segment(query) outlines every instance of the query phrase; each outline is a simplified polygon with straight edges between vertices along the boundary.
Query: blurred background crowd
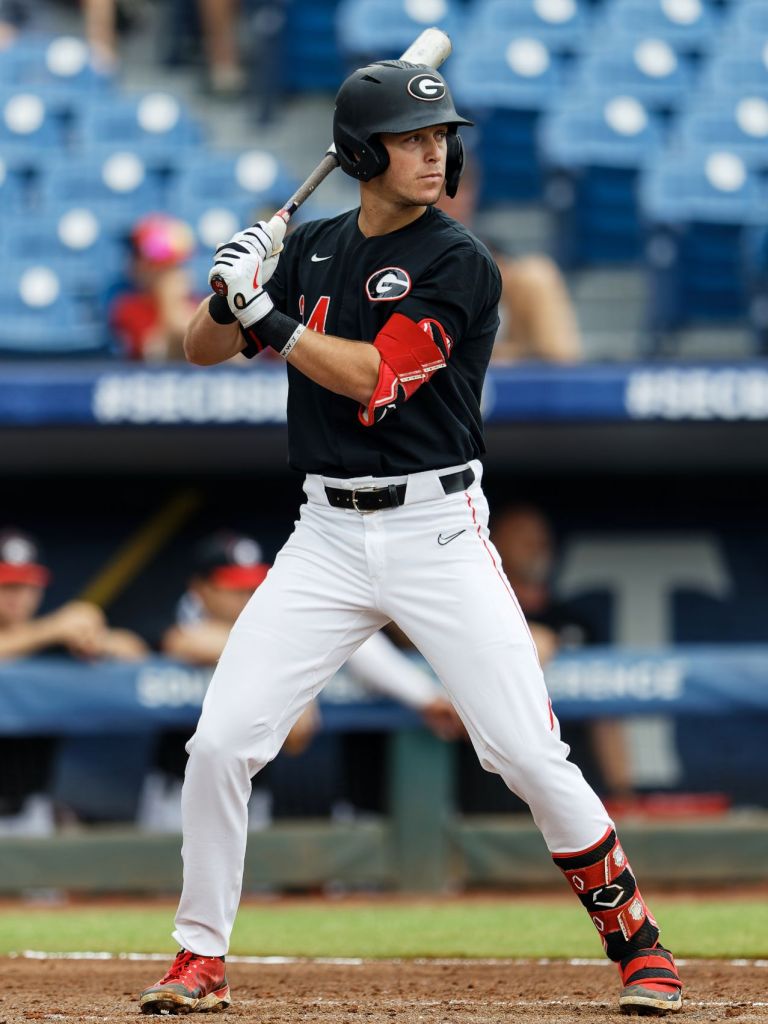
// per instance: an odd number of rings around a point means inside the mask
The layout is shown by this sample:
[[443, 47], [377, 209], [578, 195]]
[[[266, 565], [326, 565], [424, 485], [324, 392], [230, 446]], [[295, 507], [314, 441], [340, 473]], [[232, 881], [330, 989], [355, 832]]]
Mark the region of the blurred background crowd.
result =
[[[333, 92], [348, 71], [372, 58], [397, 56], [424, 26], [436, 23], [461, 43], [444, 68], [459, 107], [478, 124], [465, 134], [471, 163], [459, 198], [446, 206], [492, 245], [505, 271], [505, 314], [497, 359], [624, 359], [668, 354], [738, 357], [760, 353], [768, 320], [765, 177], [768, 130], [768, 18], [762, 0], [273, 0], [158, 0], [88, 0], [78, 3], [6, 0], [0, 6], [0, 243], [11, 272], [3, 279], [4, 305], [14, 313], [14, 328], [0, 327], [0, 353], [112, 354], [128, 359], [170, 359], [178, 357], [179, 293], [204, 294], [210, 249], [240, 225], [279, 206], [325, 150]], [[301, 215], [320, 216], [355, 205], [355, 188], [339, 174]]]
[[[478, 125], [463, 132], [468, 162], [458, 196], [441, 204], [489, 244], [503, 273], [502, 323], [492, 359], [497, 368], [603, 364], [664, 366], [687, 361], [759, 364], [768, 335], [768, 7], [765, 0], [149, 0], [0, 0], [0, 376], [32, 361], [46, 373], [89, 366], [180, 363], [186, 319], [205, 293], [212, 248], [244, 225], [279, 208], [324, 153], [330, 138], [333, 93], [349, 71], [373, 58], [396, 57], [429, 24], [447, 29], [456, 50], [443, 69], [459, 109]], [[86, 468], [77, 475], [38, 456], [35, 471], [0, 476], [0, 670], [48, 654], [92, 667], [164, 658], [196, 668], [214, 665], [232, 622], [289, 531], [297, 496], [272, 438], [243, 478], [202, 451], [191, 492], [167, 454], [106, 475], [87, 470], [97, 426], [66, 443]], [[534, 471], [495, 451], [486, 482], [496, 510], [491, 532], [546, 666], [577, 650], [765, 643], [766, 538], [749, 471], [723, 485], [720, 463], [708, 476], [670, 472], [662, 443], [628, 470], [599, 464], [600, 439], [586, 475], [567, 452]], [[35, 834], [93, 821], [136, 821], [150, 828], [176, 828], [187, 727], [127, 735], [31, 735], [0, 716], [0, 832]], [[768, 804], [756, 751], [766, 712], [720, 721], [649, 716], [634, 722], [600, 712], [562, 727], [586, 772], [617, 813], [676, 815]], [[324, 732], [322, 707], [311, 709], [262, 778], [252, 808], [254, 823], [290, 816], [353, 816], [386, 811], [386, 730]], [[438, 738], [456, 746], [457, 800], [465, 814], [520, 810], [516, 800], [482, 772], [442, 691], [395, 628], [347, 667], [355, 686], [409, 706]], [[337, 171], [302, 209], [296, 219], [334, 215], [356, 205], [356, 185]]]

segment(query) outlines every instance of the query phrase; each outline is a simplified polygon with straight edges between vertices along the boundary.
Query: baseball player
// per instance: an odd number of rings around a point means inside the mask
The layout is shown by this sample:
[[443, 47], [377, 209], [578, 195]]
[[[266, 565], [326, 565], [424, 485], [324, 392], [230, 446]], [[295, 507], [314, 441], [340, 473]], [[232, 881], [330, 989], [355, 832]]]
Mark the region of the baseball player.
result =
[[488, 507], [481, 487], [483, 442], [479, 399], [498, 323], [499, 273], [487, 250], [469, 231], [433, 206], [443, 191], [455, 195], [462, 168], [461, 118], [442, 77], [427, 66], [387, 60], [357, 70], [343, 83], [336, 99], [333, 134], [342, 169], [360, 181], [360, 209], [299, 227], [277, 257], [265, 222], [239, 233], [216, 250], [212, 272], [225, 280], [228, 292], [200, 304], [185, 339], [186, 354], [194, 364], [213, 364], [271, 346], [288, 361], [289, 462], [305, 475], [306, 500], [293, 534], [234, 626], [207, 693], [189, 754], [182, 799], [184, 880], [174, 934], [182, 949], [167, 974], [140, 997], [144, 1012], [184, 1012], [225, 1007], [231, 1002], [224, 961], [240, 895], [251, 778], [276, 755], [297, 716], [357, 647], [390, 619], [405, 631], [444, 683], [482, 763], [527, 802], [550, 851], [597, 927], [608, 955], [620, 967], [622, 1010], [664, 1012], [681, 1008], [681, 985], [672, 956], [659, 942], [659, 930], [642, 897], [605, 808], [567, 755], [525, 620], [487, 534]]

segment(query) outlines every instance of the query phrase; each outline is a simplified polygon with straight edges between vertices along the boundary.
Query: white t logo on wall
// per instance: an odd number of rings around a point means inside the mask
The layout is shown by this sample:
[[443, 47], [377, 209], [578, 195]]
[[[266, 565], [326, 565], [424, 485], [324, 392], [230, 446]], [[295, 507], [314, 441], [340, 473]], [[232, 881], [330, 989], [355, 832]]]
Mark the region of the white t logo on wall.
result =
[[566, 548], [557, 582], [557, 595], [565, 597], [596, 590], [606, 590], [611, 594], [613, 607], [613, 642], [624, 646], [656, 648], [673, 642], [671, 624], [671, 599], [675, 590], [685, 588], [723, 599], [731, 589], [731, 580], [721, 553], [718, 539], [713, 534], [689, 534], [685, 536], [665, 534], [615, 534], [608, 536], [578, 536], [571, 539]]

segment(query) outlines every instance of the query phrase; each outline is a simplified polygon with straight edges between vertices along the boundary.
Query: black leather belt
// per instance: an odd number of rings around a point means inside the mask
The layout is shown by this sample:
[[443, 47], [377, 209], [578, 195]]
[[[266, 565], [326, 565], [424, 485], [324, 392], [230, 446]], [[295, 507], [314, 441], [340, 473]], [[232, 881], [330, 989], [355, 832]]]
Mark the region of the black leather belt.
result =
[[[398, 507], [404, 504], [407, 484], [392, 484], [385, 487], [361, 487], [353, 489], [339, 489], [326, 486], [325, 491], [329, 504], [337, 508], [352, 509], [361, 513], [366, 513]], [[470, 466], [463, 470], [441, 476], [440, 482], [446, 495], [464, 490], [475, 481], [475, 473]]]

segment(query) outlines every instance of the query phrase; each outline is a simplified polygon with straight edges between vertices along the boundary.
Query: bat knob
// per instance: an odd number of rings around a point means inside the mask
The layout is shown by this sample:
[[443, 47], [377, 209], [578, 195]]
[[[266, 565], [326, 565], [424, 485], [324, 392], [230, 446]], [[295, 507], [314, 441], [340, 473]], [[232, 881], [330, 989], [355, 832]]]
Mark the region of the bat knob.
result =
[[210, 281], [211, 288], [221, 297], [226, 297], [228, 293], [228, 287], [226, 282], [221, 275], [216, 274], [212, 277]]

